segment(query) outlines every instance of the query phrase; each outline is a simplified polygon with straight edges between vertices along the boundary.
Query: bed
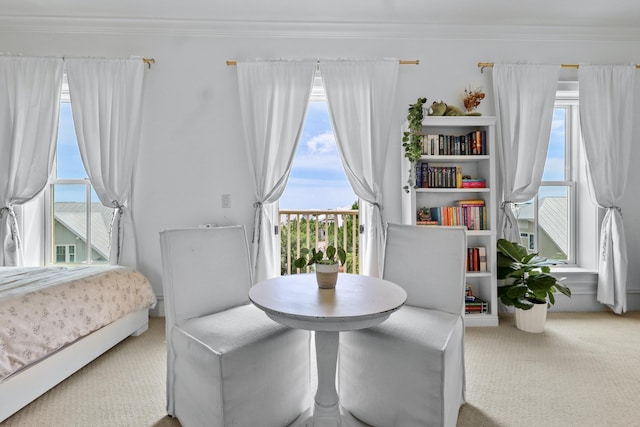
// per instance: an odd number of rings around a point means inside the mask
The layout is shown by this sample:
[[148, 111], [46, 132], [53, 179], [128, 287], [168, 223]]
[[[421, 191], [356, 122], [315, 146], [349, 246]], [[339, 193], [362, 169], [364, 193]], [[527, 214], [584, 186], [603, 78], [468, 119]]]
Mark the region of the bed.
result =
[[0, 422], [13, 414], [128, 336], [142, 334], [148, 327], [149, 309], [155, 306], [156, 298], [148, 280], [140, 273], [130, 268], [118, 266], [88, 266], [68, 267], [57, 266], [53, 267], [0, 267]]

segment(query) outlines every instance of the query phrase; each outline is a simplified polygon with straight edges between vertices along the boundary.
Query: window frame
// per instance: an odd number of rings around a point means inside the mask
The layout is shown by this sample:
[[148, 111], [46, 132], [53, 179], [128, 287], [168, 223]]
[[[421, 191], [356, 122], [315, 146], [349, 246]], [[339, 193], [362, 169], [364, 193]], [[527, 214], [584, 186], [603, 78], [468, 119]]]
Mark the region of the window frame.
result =
[[[91, 234], [92, 202], [92, 192], [93, 188], [89, 178], [57, 178], [57, 156], [58, 150], [56, 150], [55, 156], [50, 177], [44, 193], [45, 199], [45, 219], [44, 224], [45, 238], [44, 265], [55, 265], [94, 264], [101, 265], [108, 264], [108, 258], [105, 262], [99, 261], [92, 260], [92, 238]], [[76, 247], [74, 262], [64, 263], [57, 262], [56, 247], [66, 244], [56, 244], [54, 240], [55, 222], [54, 197], [56, 185], [80, 185], [84, 186], [85, 192], [86, 216], [85, 220], [86, 228], [86, 237], [84, 257], [85, 261], [77, 261], [79, 255]], [[60, 103], [71, 103], [68, 81], [66, 72], [63, 77], [63, 83], [61, 92]]]
[[[554, 103], [554, 108], [566, 108], [565, 145], [565, 181], [541, 181], [540, 186], [563, 186], [567, 188], [568, 208], [570, 221], [568, 232], [568, 258], [565, 264], [558, 265], [553, 269], [576, 270], [586, 270], [597, 271], [598, 265], [598, 254], [599, 230], [603, 215], [595, 204], [591, 201], [589, 183], [580, 127], [579, 97], [578, 82], [566, 82], [559, 82]], [[538, 240], [538, 226], [539, 192], [533, 197], [534, 207], [534, 217], [535, 243], [536, 249], [540, 248]]]

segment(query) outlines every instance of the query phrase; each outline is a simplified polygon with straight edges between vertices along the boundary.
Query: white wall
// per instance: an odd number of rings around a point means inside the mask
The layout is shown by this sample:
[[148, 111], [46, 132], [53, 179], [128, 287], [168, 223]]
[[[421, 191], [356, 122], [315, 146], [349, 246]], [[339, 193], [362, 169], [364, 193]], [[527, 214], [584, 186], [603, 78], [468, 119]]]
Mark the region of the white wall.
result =
[[[309, 24], [301, 30], [313, 35], [260, 25], [219, 27], [202, 25], [198, 28], [188, 25], [170, 27], [148, 22], [141, 26], [126, 22], [121, 25], [74, 22], [74, 27], [64, 28], [52, 24], [19, 21], [1, 31], [0, 52], [30, 55], [125, 57], [136, 55], [155, 58], [156, 62], [146, 74], [145, 100], [139, 165], [136, 171], [134, 212], [139, 248], [139, 268], [151, 281], [156, 293], [162, 294], [161, 271], [158, 231], [168, 228], [208, 223], [225, 224], [244, 223], [250, 235], [253, 210], [253, 189], [247, 172], [237, 92], [236, 68], [225, 65], [225, 61], [247, 58], [288, 58], [391, 57], [420, 60], [420, 65], [403, 65], [400, 69], [394, 121], [399, 132], [392, 137], [386, 176], [385, 219], [397, 222], [401, 221], [400, 202], [400, 127], [405, 119], [407, 106], [419, 97], [427, 97], [429, 102], [440, 100], [462, 106], [461, 95], [467, 86], [482, 86], [489, 94], [478, 110], [487, 116], [493, 114], [490, 68], [481, 73], [477, 65], [478, 61], [549, 63], [640, 63], [640, 40], [630, 41], [623, 35], [609, 34], [608, 40], [598, 41], [586, 32], [571, 34], [564, 30], [547, 30], [537, 33], [510, 30], [502, 36], [495, 29], [470, 36], [424, 29], [407, 34], [389, 27], [379, 36], [372, 36], [369, 28]], [[640, 206], [635, 185], [630, 185], [622, 204], [630, 260], [629, 283], [631, 308], [640, 309], [640, 214]], [[221, 209], [220, 194], [231, 194], [231, 209]], [[577, 70], [563, 69], [562, 79], [577, 79]], [[640, 148], [634, 144], [632, 164], [640, 161]], [[632, 168], [630, 180], [638, 180], [637, 168]]]

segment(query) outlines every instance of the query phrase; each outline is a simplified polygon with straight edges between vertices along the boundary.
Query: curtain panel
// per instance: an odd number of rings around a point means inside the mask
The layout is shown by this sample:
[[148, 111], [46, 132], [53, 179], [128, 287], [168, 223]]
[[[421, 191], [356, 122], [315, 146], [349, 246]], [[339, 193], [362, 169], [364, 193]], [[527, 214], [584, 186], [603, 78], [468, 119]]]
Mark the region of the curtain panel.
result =
[[141, 130], [142, 96], [144, 73], [144, 63], [139, 58], [119, 59], [69, 58], [66, 62], [73, 118], [82, 161], [93, 186], [103, 206], [115, 208], [111, 226], [110, 247], [110, 264], [136, 266], [137, 261], [135, 232], [131, 206], [132, 202], [133, 172], [137, 159]]
[[560, 65], [495, 64], [493, 68], [493, 83], [497, 121], [497, 138], [498, 160], [501, 172], [502, 201], [500, 216], [498, 223], [498, 237], [517, 242], [520, 238], [519, 228], [513, 209], [515, 203], [528, 201], [535, 196], [539, 188], [545, 163], [549, 141]]
[[580, 120], [591, 192], [591, 198], [596, 205], [607, 210], [601, 225], [597, 300], [606, 305], [617, 314], [627, 311], [626, 289], [628, 266], [626, 241], [621, 209], [618, 205], [625, 191], [630, 159], [631, 144], [635, 142], [633, 136], [633, 125], [634, 119], [633, 106], [634, 83], [636, 70], [634, 65], [579, 65]]
[[362, 274], [381, 277], [385, 231], [383, 215], [383, 195], [382, 190], [394, 107], [399, 63], [397, 59], [384, 60], [352, 60], [320, 61], [320, 68], [326, 92], [329, 111], [339, 153], [348, 179], [356, 195], [363, 201], [368, 204], [368, 208], [361, 209], [361, 223], [365, 228], [365, 236], [362, 240]]
[[238, 61], [237, 65], [240, 105], [250, 173], [254, 182], [255, 198], [255, 211], [251, 247], [251, 253], [255, 280], [260, 281], [280, 274], [278, 244], [274, 228], [278, 223], [278, 201], [286, 186], [302, 128], [313, 83], [317, 61], [313, 60], [287, 61]]
[[20, 242], [20, 229], [14, 210], [14, 206], [23, 204], [33, 198], [44, 189], [52, 169], [55, 154], [63, 71], [63, 60], [59, 58], [40, 58], [0, 56], [0, 154], [0, 234], [0, 266], [23, 266], [23, 249]]

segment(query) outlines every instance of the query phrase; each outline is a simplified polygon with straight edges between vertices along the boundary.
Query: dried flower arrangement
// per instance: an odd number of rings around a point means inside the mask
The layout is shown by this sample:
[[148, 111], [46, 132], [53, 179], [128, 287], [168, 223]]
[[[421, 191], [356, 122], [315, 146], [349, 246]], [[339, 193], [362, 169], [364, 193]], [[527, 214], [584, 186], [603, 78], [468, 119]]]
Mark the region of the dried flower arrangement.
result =
[[465, 95], [463, 101], [464, 106], [466, 112], [471, 112], [476, 109], [484, 98], [486, 94], [482, 90], [482, 88], [478, 88], [474, 89], [469, 88], [464, 90]]

